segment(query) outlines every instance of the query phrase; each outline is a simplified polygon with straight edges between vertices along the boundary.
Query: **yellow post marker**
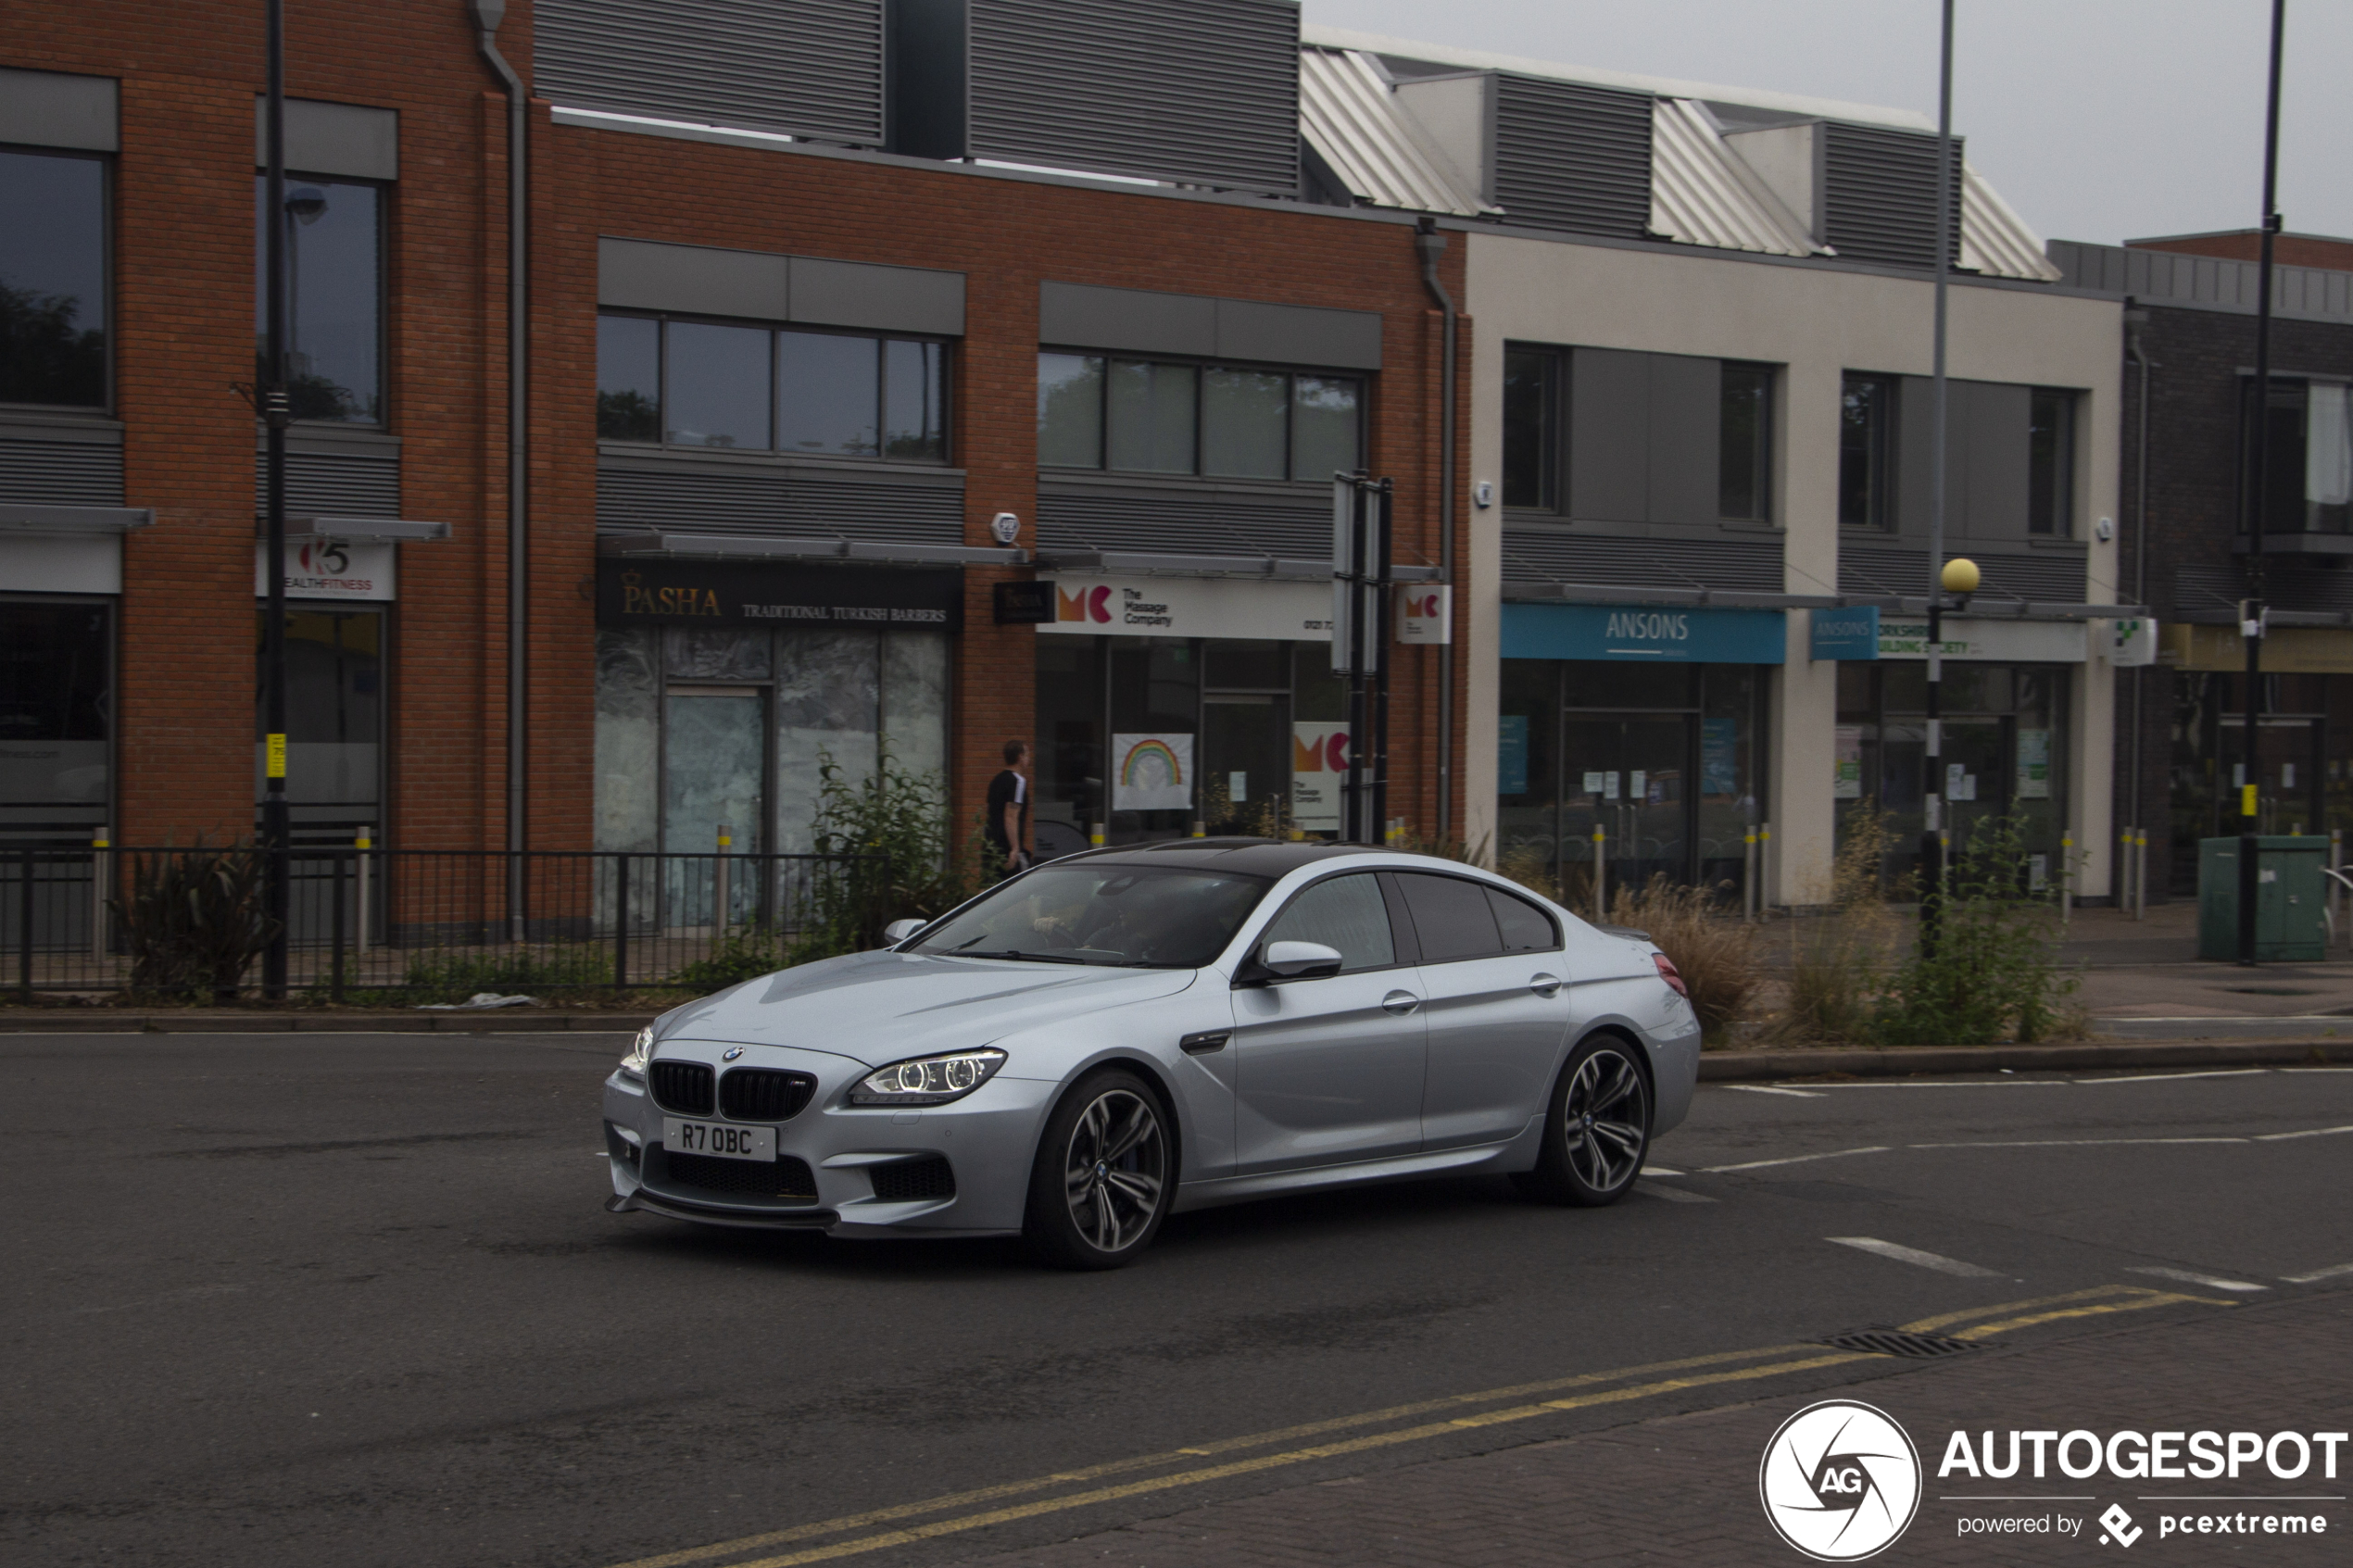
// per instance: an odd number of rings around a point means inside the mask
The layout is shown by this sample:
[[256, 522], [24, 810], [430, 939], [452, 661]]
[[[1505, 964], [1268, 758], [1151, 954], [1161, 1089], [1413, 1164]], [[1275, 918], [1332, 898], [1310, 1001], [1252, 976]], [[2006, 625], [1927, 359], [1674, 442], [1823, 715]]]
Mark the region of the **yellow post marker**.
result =
[[2258, 815], [2258, 792], [2259, 786], [2253, 784], [2246, 784], [2241, 786], [2241, 805], [2243, 817], [2252, 818]]
[[265, 762], [267, 778], [274, 779], [286, 778], [286, 736], [283, 734], [271, 734], [266, 738]]

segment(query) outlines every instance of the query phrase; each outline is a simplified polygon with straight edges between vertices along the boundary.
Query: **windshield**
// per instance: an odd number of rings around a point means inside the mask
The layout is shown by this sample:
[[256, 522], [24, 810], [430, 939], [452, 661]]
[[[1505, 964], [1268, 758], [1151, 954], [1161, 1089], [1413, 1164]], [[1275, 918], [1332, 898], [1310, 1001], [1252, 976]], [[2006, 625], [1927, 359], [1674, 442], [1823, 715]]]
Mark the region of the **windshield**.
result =
[[1112, 863], [1045, 866], [1015, 879], [929, 933], [912, 951], [932, 954], [1153, 968], [1199, 968], [1221, 952], [1270, 884], [1260, 877]]

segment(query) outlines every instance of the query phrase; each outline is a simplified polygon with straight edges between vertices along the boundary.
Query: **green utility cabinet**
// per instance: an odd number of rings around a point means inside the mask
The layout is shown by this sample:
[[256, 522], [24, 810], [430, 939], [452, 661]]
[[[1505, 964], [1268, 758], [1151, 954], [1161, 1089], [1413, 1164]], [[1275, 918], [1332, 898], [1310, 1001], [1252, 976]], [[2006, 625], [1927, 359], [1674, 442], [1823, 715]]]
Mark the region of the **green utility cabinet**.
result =
[[[2271, 836], [2259, 837], [2257, 958], [2264, 961], [2317, 961], [2326, 957], [2326, 922], [2323, 871], [2327, 863], [2328, 841], [2324, 836]], [[2199, 860], [2199, 956], [2205, 960], [2233, 960], [2238, 957], [2239, 837], [2201, 839]]]

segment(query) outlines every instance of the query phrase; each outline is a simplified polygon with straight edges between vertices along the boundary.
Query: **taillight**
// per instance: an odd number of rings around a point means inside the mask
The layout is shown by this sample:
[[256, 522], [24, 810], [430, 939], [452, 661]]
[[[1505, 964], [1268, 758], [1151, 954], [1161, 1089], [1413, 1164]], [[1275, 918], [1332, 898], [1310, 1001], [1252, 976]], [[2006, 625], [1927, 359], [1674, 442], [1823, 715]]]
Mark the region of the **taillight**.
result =
[[1660, 978], [1677, 993], [1688, 999], [1689, 994], [1687, 985], [1674, 964], [1664, 953], [1655, 952], [1652, 956]]

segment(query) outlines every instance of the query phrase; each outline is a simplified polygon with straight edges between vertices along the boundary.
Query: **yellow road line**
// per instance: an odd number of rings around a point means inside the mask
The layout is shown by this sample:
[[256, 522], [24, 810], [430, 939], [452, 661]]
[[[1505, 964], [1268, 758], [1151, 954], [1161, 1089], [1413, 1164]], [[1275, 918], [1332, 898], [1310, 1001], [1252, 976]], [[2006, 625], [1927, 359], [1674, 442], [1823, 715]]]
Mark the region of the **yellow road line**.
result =
[[1702, 1374], [1500, 1410], [1258, 1457], [931, 1523], [736, 1564], [735, 1568], [791, 1568], [1036, 1516], [1334, 1457], [1541, 1416], [1548, 1413], [1637, 1399], [1694, 1387], [1754, 1379], [1861, 1361], [1888, 1359], [1861, 1353], [1836, 1353], [1796, 1361]]
[[1969, 1320], [2085, 1300], [2120, 1296], [2153, 1294], [2153, 1287], [2120, 1285], [2110, 1285], [2059, 1295], [1985, 1306], [1932, 1316], [1902, 1325], [1904, 1330], [1911, 1332], [1929, 1332]]
[[2225, 1299], [2163, 1292], [2153, 1292], [2138, 1298], [2050, 1311], [1980, 1324], [1959, 1332], [1955, 1337], [1969, 1339], [1985, 1338], [2000, 1333], [2056, 1321], [2136, 1311], [2171, 1304], [2203, 1304], [2233, 1308], [2240, 1303]]
[[1465, 1406], [1745, 1360], [1808, 1351], [1815, 1347], [1804, 1344], [1786, 1344], [1708, 1354], [1619, 1369], [1554, 1378], [1423, 1400], [1079, 1468], [853, 1514], [633, 1561], [615, 1568], [673, 1568], [762, 1548], [914, 1516], [1178, 1461], [1273, 1444]]

